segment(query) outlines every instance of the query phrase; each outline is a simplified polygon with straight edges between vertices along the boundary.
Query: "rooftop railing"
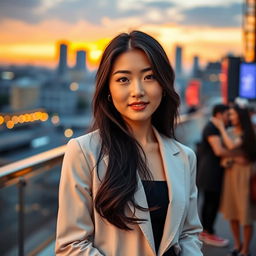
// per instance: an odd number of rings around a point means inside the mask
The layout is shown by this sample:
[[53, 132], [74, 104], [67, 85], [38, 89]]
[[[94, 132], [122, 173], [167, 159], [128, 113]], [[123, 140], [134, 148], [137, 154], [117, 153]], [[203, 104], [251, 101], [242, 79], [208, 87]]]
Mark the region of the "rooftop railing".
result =
[[[62, 146], [43, 153], [38, 154], [34, 156], [9, 164], [0, 168], [0, 189], [12, 187], [12, 192], [15, 192], [12, 185], [16, 185], [18, 189], [17, 207], [18, 221], [18, 248], [19, 256], [25, 255], [24, 240], [25, 242], [25, 213], [26, 209], [25, 204], [25, 192], [28, 181], [34, 179], [32, 178], [48, 171], [53, 170], [53, 167], [59, 166], [60, 167], [65, 150], [66, 146]], [[38, 250], [33, 251], [30, 255], [35, 255]]]

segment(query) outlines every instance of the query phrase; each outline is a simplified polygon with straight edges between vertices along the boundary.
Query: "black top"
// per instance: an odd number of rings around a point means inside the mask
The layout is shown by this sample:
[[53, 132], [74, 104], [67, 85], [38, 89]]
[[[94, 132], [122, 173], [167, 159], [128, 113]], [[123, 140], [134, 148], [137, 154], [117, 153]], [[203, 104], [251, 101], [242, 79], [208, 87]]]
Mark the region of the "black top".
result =
[[208, 141], [208, 137], [212, 135], [216, 135], [221, 137], [220, 134], [219, 130], [214, 126], [212, 122], [208, 122], [203, 130], [202, 139], [201, 145], [199, 146], [198, 155], [198, 169], [197, 184], [201, 189], [213, 191], [220, 191], [222, 186], [223, 174], [224, 170], [223, 169], [220, 165], [220, 158], [215, 155], [213, 150]]
[[149, 208], [153, 208], [153, 207], [157, 208], [150, 211], [151, 221], [154, 238], [156, 252], [158, 252], [163, 233], [164, 226], [168, 207], [169, 202], [168, 191], [167, 182], [165, 181], [147, 181], [143, 180], [142, 182], [144, 187], [145, 192]]

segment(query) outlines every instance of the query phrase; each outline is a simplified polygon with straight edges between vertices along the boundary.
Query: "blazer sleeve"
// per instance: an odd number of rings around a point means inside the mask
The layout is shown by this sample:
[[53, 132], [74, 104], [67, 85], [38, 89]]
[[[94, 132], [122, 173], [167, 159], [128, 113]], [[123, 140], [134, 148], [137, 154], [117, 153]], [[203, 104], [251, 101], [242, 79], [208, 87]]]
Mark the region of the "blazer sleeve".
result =
[[94, 225], [92, 217], [92, 209], [93, 205], [92, 200], [91, 187], [92, 183], [91, 170], [90, 166], [80, 146], [79, 142], [75, 139], [71, 139], [67, 145], [66, 152], [64, 156], [61, 174], [59, 193], [59, 206], [57, 223], [56, 242], [55, 251], [57, 256], [101, 256], [103, 255], [98, 248], [93, 247]]
[[190, 189], [189, 204], [182, 231], [180, 237], [180, 242], [181, 252], [180, 256], [199, 256], [203, 255], [201, 251], [202, 244], [200, 240], [199, 242], [198, 235], [200, 231], [201, 233], [202, 229], [201, 223], [199, 219], [197, 207], [197, 189], [195, 181], [196, 177], [196, 158], [195, 153], [191, 150], [189, 150], [188, 159], [190, 172]]

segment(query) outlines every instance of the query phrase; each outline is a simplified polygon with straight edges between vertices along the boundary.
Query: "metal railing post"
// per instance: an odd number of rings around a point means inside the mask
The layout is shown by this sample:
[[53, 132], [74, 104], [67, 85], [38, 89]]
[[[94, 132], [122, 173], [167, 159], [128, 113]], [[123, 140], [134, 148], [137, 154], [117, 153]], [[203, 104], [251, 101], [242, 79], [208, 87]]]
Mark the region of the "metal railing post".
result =
[[25, 206], [24, 197], [26, 182], [23, 176], [19, 178], [18, 187], [19, 200], [18, 215], [18, 250], [19, 250], [18, 254], [19, 256], [23, 256], [25, 255], [24, 250], [24, 244], [25, 238], [24, 240], [25, 232], [25, 213], [24, 215]]

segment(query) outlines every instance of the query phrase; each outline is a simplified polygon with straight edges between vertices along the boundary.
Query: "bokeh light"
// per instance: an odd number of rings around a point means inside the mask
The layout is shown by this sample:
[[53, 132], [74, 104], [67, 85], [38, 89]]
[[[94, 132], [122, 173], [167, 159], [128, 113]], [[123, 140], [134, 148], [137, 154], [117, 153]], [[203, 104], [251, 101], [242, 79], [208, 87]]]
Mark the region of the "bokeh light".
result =
[[65, 130], [64, 133], [65, 137], [69, 138], [73, 136], [73, 130], [69, 128]]

